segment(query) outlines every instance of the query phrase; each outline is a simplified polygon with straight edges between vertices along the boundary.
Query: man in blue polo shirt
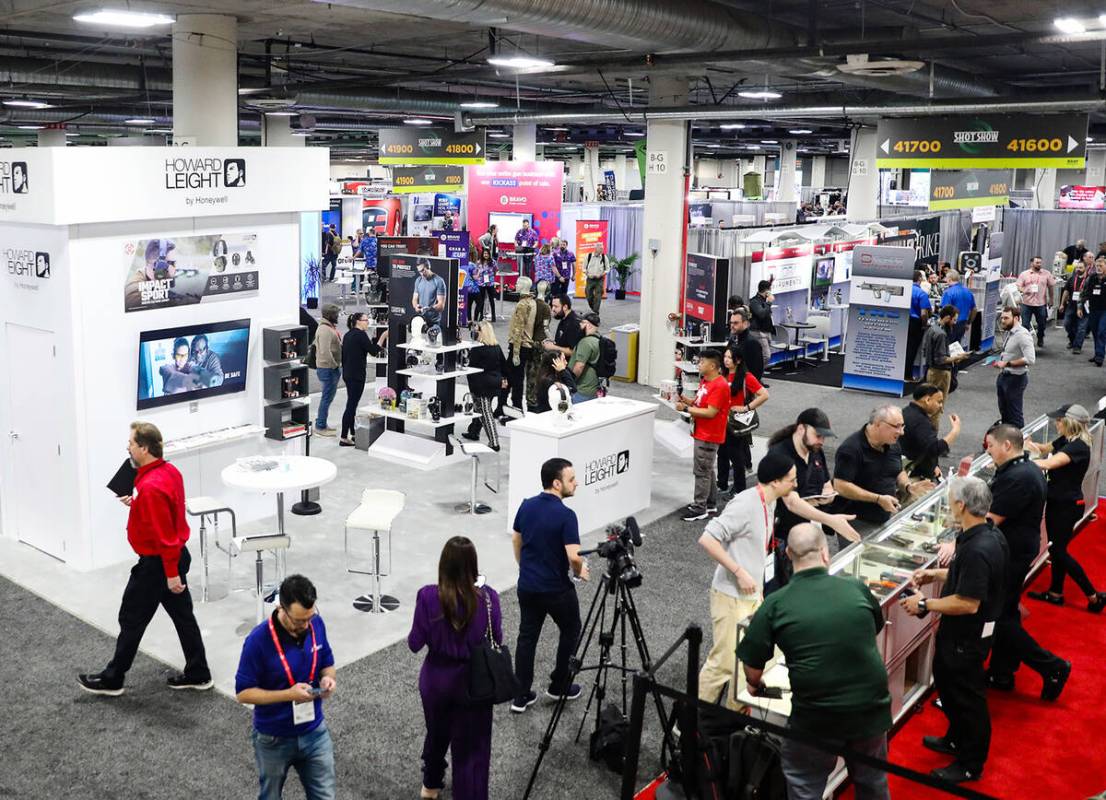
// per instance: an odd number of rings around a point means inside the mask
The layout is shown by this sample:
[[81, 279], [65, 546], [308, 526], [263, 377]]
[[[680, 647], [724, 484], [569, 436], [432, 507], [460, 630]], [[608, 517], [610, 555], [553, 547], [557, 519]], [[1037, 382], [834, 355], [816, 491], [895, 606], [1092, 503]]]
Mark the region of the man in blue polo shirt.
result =
[[914, 368], [918, 350], [933, 307], [928, 294], [920, 285], [925, 276], [924, 270], [925, 262], [918, 259], [915, 266], [909, 314], [909, 322], [904, 380], [911, 381], [915, 379]]
[[315, 608], [317, 593], [311, 581], [301, 575], [290, 575], [279, 587], [279, 606], [268, 620], [254, 628], [245, 640], [236, 676], [236, 698], [240, 703], [253, 705], [253, 742], [259, 774], [259, 800], [280, 800], [289, 767], [296, 768], [308, 800], [334, 800], [336, 781], [332, 741], [323, 718], [322, 700], [329, 698], [336, 688], [334, 658], [326, 636], [326, 629]]
[[949, 270], [946, 277], [949, 285], [942, 295], [940, 305], [943, 307], [951, 304], [958, 309], [958, 317], [949, 337], [949, 342], [960, 342], [964, 334], [977, 312], [975, 298], [971, 291], [960, 283], [960, 274], [954, 270]]
[[516, 513], [513, 526], [513, 547], [519, 570], [517, 592], [521, 612], [516, 652], [516, 675], [519, 685], [519, 695], [512, 703], [510, 711], [521, 714], [536, 701], [537, 695], [532, 690], [535, 650], [546, 616], [550, 616], [559, 629], [559, 639], [554, 667], [546, 694], [551, 700], [563, 696], [572, 701], [580, 696], [581, 686], [570, 683], [569, 659], [574, 652], [581, 629], [579, 603], [570, 573], [585, 581], [589, 576], [587, 562], [579, 555], [580, 545], [577, 516], [562, 501], [575, 493], [576, 479], [572, 463], [560, 457], [546, 460], [541, 469], [542, 493], [523, 501]]

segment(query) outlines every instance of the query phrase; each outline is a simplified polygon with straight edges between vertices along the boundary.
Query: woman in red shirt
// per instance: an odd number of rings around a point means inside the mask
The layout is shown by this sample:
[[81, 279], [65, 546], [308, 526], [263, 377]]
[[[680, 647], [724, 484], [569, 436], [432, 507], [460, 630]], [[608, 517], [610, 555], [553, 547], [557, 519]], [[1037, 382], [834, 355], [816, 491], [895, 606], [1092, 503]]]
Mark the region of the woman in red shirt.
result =
[[[757, 408], [769, 399], [768, 392], [752, 373], [746, 369], [740, 348], [728, 347], [724, 353], [724, 374], [731, 385], [731, 401], [729, 413], [743, 413]], [[746, 471], [751, 465], [751, 435], [735, 436], [727, 427], [726, 440], [718, 450], [718, 490], [736, 494], [746, 488]], [[729, 492], [729, 476], [731, 464], [734, 472], [733, 491]]]

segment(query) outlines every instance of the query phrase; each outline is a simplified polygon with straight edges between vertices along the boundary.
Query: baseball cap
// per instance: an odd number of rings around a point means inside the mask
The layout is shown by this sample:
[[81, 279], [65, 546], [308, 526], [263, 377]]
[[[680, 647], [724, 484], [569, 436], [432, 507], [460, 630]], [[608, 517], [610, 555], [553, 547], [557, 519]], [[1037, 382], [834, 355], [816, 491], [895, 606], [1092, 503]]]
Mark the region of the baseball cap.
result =
[[830, 426], [830, 422], [828, 417], [821, 409], [815, 408], [808, 408], [800, 413], [796, 420], [796, 424], [802, 424], [814, 428], [818, 434], [824, 437], [836, 437]]
[[759, 483], [766, 484], [784, 477], [796, 466], [791, 458], [776, 450], [769, 450], [759, 463], [757, 469], [757, 479]]
[[597, 313], [593, 312], [589, 312], [583, 315], [582, 319], [587, 322], [598, 327], [600, 326], [600, 317]]
[[1054, 410], [1047, 413], [1047, 416], [1052, 419], [1068, 418], [1074, 421], [1081, 422], [1085, 424], [1090, 422], [1091, 416], [1084, 406], [1077, 404], [1065, 404]]

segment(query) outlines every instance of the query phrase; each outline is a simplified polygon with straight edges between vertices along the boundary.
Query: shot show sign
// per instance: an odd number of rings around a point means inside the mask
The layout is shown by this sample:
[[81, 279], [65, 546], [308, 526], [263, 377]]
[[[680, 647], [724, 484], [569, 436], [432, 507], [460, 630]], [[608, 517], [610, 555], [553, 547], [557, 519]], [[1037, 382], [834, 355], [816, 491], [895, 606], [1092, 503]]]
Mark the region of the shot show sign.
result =
[[457, 133], [447, 129], [382, 128], [379, 133], [379, 163], [385, 165], [424, 165], [485, 164], [486, 139], [484, 130]]

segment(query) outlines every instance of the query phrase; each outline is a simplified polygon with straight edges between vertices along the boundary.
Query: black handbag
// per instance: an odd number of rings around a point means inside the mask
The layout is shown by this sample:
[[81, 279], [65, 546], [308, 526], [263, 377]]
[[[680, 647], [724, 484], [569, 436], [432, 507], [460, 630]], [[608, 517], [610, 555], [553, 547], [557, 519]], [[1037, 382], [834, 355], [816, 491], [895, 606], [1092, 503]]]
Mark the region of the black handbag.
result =
[[514, 699], [518, 691], [518, 682], [513, 670], [512, 658], [508, 646], [495, 643], [492, 626], [490, 599], [484, 594], [487, 611], [487, 624], [485, 636], [479, 644], [471, 650], [468, 663], [467, 690], [467, 701], [469, 705], [477, 706], [500, 704]]
[[756, 410], [752, 410], [745, 412], [738, 412], [735, 406], [729, 410], [727, 425], [728, 433], [733, 436], [749, 436], [759, 428], [759, 416]]

